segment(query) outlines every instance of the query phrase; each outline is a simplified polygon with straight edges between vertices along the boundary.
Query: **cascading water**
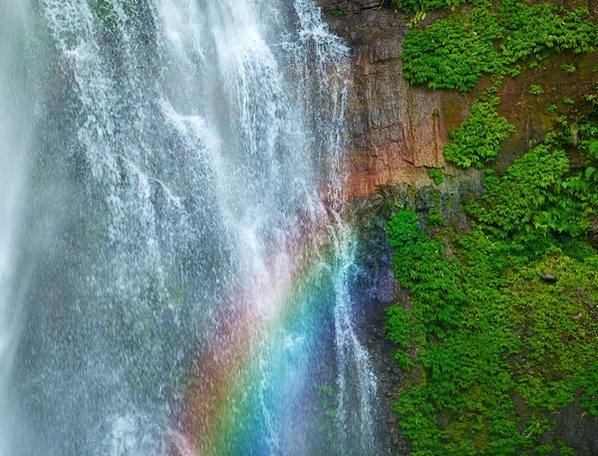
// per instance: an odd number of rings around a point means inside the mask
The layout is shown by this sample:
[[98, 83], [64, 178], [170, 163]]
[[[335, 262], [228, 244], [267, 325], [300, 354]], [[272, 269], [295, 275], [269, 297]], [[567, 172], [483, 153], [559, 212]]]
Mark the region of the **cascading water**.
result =
[[17, 262], [21, 214], [20, 209], [26, 177], [28, 150], [31, 138], [32, 104], [27, 94], [29, 87], [25, 66], [29, 63], [24, 56], [26, 27], [26, 14], [27, 2], [8, 0], [0, 4], [0, 456], [7, 455], [12, 434], [16, 425], [16, 417], [9, 383], [17, 345], [21, 315], [20, 283], [24, 282], [24, 276], [17, 277]]
[[[330, 34], [312, 0], [39, 0], [28, 10], [29, 29], [2, 28], [0, 35], [20, 36], [30, 50], [21, 56], [36, 55], [35, 118], [27, 122], [0, 106], [0, 138], [18, 138], [18, 145], [1, 149], [0, 216], [0, 330], [0, 406], [18, 405], [0, 424], [0, 455], [111, 455], [380, 454], [376, 446], [376, 380], [355, 330], [350, 290], [355, 271], [353, 234], [341, 218], [345, 175], [342, 153], [348, 50], [338, 38]], [[27, 113], [28, 101], [13, 97], [18, 76], [8, 71], [24, 63], [17, 60], [19, 43], [3, 39], [0, 96]], [[2, 25], [18, 12], [25, 20], [23, 2], [2, 9]], [[14, 277], [27, 269], [27, 281]], [[20, 125], [33, 125], [29, 134]]]

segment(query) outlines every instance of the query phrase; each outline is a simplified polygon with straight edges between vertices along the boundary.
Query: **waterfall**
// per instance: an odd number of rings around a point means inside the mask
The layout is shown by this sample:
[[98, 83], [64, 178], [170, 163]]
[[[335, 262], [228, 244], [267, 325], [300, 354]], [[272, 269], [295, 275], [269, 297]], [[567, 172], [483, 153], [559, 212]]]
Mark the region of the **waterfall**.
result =
[[[350, 289], [355, 275], [355, 240], [343, 217], [345, 202], [344, 120], [349, 74], [348, 48], [327, 27], [312, 0], [35, 0], [30, 8], [12, 0], [1, 10], [0, 25], [30, 22], [30, 27], [2, 27], [0, 95], [11, 103], [0, 106], [0, 283], [0, 405], [15, 408], [0, 424], [0, 455], [104, 455], [379, 454], [376, 445], [376, 383], [367, 352], [358, 339]], [[29, 90], [13, 69], [29, 69], [36, 79]], [[35, 112], [24, 94], [35, 96]]]
[[27, 2], [9, 0], [0, 4], [0, 261], [0, 456], [9, 456], [9, 442], [13, 433], [16, 419], [9, 383], [17, 345], [21, 316], [21, 306], [19, 282], [24, 281], [16, 271], [21, 217], [20, 206], [26, 179], [27, 159], [31, 136], [30, 127], [31, 123], [32, 105], [27, 95], [28, 89], [25, 52], [26, 14]]

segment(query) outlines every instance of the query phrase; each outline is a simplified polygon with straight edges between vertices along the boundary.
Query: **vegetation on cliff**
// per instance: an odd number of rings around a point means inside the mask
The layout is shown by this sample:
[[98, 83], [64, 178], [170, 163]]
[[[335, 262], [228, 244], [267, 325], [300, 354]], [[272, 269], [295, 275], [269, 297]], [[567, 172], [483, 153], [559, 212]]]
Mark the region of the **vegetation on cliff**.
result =
[[[393, 269], [400, 284], [412, 292], [408, 306], [393, 305], [389, 308], [386, 323], [388, 336], [397, 346], [395, 358], [408, 375], [395, 406], [403, 432], [410, 441], [414, 455], [475, 455], [540, 454], [555, 451], [571, 455], [571, 447], [550, 435], [559, 410], [574, 403], [586, 414], [598, 416], [598, 254], [585, 240], [588, 218], [598, 208], [598, 188], [594, 171], [598, 161], [598, 122], [593, 118], [581, 122], [582, 136], [572, 145], [570, 129], [550, 135], [544, 143], [530, 150], [511, 165], [504, 176], [498, 177], [489, 171], [485, 179], [487, 193], [467, 208], [474, 225], [469, 234], [459, 235], [446, 228], [431, 238], [422, 227], [416, 214], [408, 209], [397, 212], [388, 222], [387, 233], [393, 252]], [[583, 167], [573, 169], [564, 148], [572, 148], [584, 158]]]
[[519, 65], [522, 61], [532, 58], [540, 60], [546, 58], [548, 52], [568, 50], [578, 53], [592, 51], [598, 44], [598, 28], [587, 20], [589, 13], [587, 7], [568, 11], [549, 3], [528, 4], [517, 0], [502, 0], [495, 9], [489, 1], [481, 0], [477, 5], [463, 10], [456, 10], [446, 17], [436, 21], [427, 27], [414, 27], [408, 34], [404, 43], [402, 56], [405, 78], [414, 84], [424, 84], [433, 89], [454, 89], [464, 93], [473, 89], [483, 74], [517, 75], [521, 69]]
[[[563, 106], [569, 106], [568, 116], [557, 117], [559, 127], [525, 149], [517, 151], [515, 160], [502, 172], [489, 167], [501, 152], [501, 145], [516, 129], [497, 109], [501, 102], [499, 91], [505, 76], [517, 77], [524, 61], [532, 69], [555, 51], [588, 52], [598, 45], [598, 28], [589, 21], [589, 11], [584, 8], [569, 11], [549, 3], [530, 4], [513, 0], [490, 3], [483, 0], [457, 8], [440, 0], [420, 3], [397, 0], [394, 5], [414, 12], [451, 6], [451, 11], [426, 27], [413, 27], [405, 39], [403, 56], [404, 75], [410, 82], [434, 88], [470, 92], [484, 75], [491, 76], [495, 83], [475, 101], [466, 121], [452, 132], [444, 152], [446, 160], [462, 168], [484, 168], [484, 195], [465, 204], [471, 228], [463, 235], [440, 220], [438, 208], [425, 218], [406, 207], [391, 216], [386, 230], [393, 253], [393, 269], [400, 286], [410, 291], [409, 300], [388, 308], [386, 323], [387, 337], [396, 345], [395, 360], [407, 374], [394, 407], [414, 455], [454, 455], [573, 454], [576, 442], [566, 441], [555, 427], [565, 408], [573, 409], [579, 418], [598, 415], [598, 254], [587, 238], [591, 222], [598, 217], [598, 93], [594, 90], [582, 99], [557, 100], [547, 108], [553, 114]], [[525, 88], [533, 98], [545, 95], [540, 83]], [[562, 70], [573, 75], [578, 67], [568, 62]]]
[[413, 12], [424, 11], [428, 11], [438, 9], [442, 9], [448, 7], [454, 7], [462, 4], [467, 2], [467, 0], [393, 0], [392, 2], [395, 8], [399, 9]]
[[475, 166], [480, 168], [487, 163], [493, 161], [499, 154], [501, 144], [516, 128], [497, 112], [496, 108], [500, 103], [500, 99], [493, 95], [494, 89], [473, 104], [469, 115], [463, 124], [450, 133], [450, 141], [444, 149], [445, 158], [450, 162], [464, 168]]

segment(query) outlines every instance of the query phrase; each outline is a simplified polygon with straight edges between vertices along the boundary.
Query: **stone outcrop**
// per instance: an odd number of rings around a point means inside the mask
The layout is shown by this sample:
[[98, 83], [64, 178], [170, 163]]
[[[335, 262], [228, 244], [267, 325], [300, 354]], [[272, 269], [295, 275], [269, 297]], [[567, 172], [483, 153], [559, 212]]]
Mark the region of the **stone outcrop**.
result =
[[463, 121], [469, 110], [474, 95], [462, 95], [452, 92], [434, 91], [419, 87], [413, 87], [402, 77], [401, 50], [403, 41], [407, 31], [407, 18], [389, 8], [384, 7], [379, 0], [321, 0], [321, 5], [333, 30], [348, 42], [352, 55], [352, 85], [349, 92], [348, 113], [348, 124], [350, 135], [350, 154], [351, 178], [349, 184], [349, 193], [354, 196], [370, 194], [380, 187], [401, 184], [409, 184], [418, 187], [431, 184], [426, 168], [444, 168], [446, 173], [453, 174], [457, 171], [448, 166], [443, 157], [443, 149], [448, 140], [448, 132]]

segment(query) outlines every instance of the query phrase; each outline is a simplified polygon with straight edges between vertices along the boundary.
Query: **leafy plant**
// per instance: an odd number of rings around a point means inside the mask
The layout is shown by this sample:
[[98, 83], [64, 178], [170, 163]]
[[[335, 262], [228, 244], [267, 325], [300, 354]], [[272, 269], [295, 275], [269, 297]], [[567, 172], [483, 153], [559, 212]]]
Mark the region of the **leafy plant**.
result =
[[[395, 358], [407, 375], [392, 410], [399, 414], [402, 433], [410, 440], [412, 455], [484, 455], [541, 454], [559, 449], [562, 454], [572, 454], [572, 449], [560, 441], [548, 440], [554, 427], [553, 413], [577, 401], [584, 412], [598, 417], [598, 350], [594, 342], [598, 329], [596, 309], [586, 303], [598, 302], [598, 254], [584, 239], [589, 217], [598, 209], [597, 163], [598, 159], [598, 125], [594, 113], [584, 119], [569, 118], [562, 129], [548, 135], [544, 142], [528, 151], [499, 176], [488, 169], [485, 179], [486, 193], [467, 208], [472, 218], [472, 231], [464, 235], [443, 231], [444, 239], [430, 237], [423, 229], [416, 213], [408, 209], [399, 210], [389, 219], [386, 231], [393, 251], [392, 266], [400, 286], [410, 290], [409, 302], [393, 305], [387, 310], [386, 329], [389, 340], [396, 344]], [[574, 170], [564, 149], [576, 148], [583, 166]], [[445, 249], [450, 240], [451, 256]]]
[[532, 84], [529, 89], [529, 92], [530, 94], [538, 96], [543, 94], [544, 92], [544, 91], [541, 85], [536, 84]]
[[575, 104], [575, 100], [569, 97], [566, 97], [562, 100], [563, 104], [568, 105], [570, 106]]
[[393, 0], [393, 6], [398, 9], [414, 12], [421, 11], [427, 11], [449, 7], [453, 8], [459, 5], [463, 4], [467, 2], [467, 0]]
[[516, 0], [501, 0], [495, 12], [490, 2], [481, 1], [467, 11], [455, 10], [447, 17], [437, 20], [426, 28], [413, 28], [406, 37], [403, 50], [404, 77], [413, 84], [425, 84], [432, 89], [455, 89], [461, 92], [468, 92], [475, 86], [482, 75], [495, 73], [505, 75], [516, 76], [521, 72], [520, 63], [529, 58], [543, 59], [548, 51], [570, 50], [575, 53], [590, 52], [598, 45], [598, 28], [586, 19], [589, 15], [589, 10], [584, 8], [568, 11], [548, 3], [530, 4]]
[[444, 149], [445, 158], [450, 162], [465, 169], [471, 166], [481, 167], [485, 164], [495, 159], [499, 152], [501, 143], [515, 131], [515, 127], [497, 112], [496, 108], [500, 102], [499, 97], [491, 96], [479, 100], [474, 103], [466, 120], [456, 129], [449, 134], [450, 141]]
[[565, 64], [561, 65], [561, 67], [564, 71], [570, 74], [572, 74], [576, 72], [577, 70], [577, 68], [575, 64]]
[[444, 182], [444, 177], [442, 169], [436, 168], [427, 168], [427, 173], [430, 178], [434, 183], [436, 185], [440, 185]]
[[493, 41], [500, 37], [501, 33], [494, 16], [488, 9], [479, 7], [467, 13], [456, 12], [447, 18], [436, 21], [425, 29], [413, 28], [408, 34], [404, 42], [402, 56], [404, 77], [414, 84], [425, 84], [434, 89], [456, 89], [465, 93], [475, 86], [481, 74], [496, 71], [497, 56]]

